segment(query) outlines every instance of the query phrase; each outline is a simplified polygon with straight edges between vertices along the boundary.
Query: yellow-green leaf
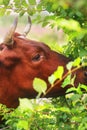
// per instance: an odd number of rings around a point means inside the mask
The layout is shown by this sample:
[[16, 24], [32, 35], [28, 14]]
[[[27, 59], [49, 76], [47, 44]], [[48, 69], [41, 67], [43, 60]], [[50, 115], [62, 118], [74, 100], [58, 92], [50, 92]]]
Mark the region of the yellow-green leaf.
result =
[[41, 79], [37, 78], [35, 78], [33, 82], [33, 87], [36, 92], [38, 92], [39, 96], [43, 93], [45, 94], [46, 88], [47, 90], [47, 85], [45, 81]]
[[64, 70], [63, 66], [58, 66], [57, 70], [54, 72], [54, 77], [55, 75], [56, 79], [61, 79], [63, 75], [64, 71]]
[[36, 4], [36, 0], [28, 0], [31, 5], [35, 5]]
[[49, 83], [52, 84], [58, 79], [61, 79], [63, 75], [64, 71], [64, 70], [63, 66], [58, 66], [57, 70], [50, 76], [48, 78]]
[[74, 66], [79, 66], [81, 62], [81, 60], [78, 56], [78, 58], [74, 60], [73, 65]]
[[10, 0], [3, 0], [3, 4], [6, 6], [9, 4]]
[[68, 70], [72, 70], [71, 69], [73, 65], [73, 62], [72, 61], [70, 62], [66, 65], [66, 67]]
[[53, 73], [52, 75], [48, 77], [48, 80], [50, 84], [53, 84], [55, 82], [56, 78]]

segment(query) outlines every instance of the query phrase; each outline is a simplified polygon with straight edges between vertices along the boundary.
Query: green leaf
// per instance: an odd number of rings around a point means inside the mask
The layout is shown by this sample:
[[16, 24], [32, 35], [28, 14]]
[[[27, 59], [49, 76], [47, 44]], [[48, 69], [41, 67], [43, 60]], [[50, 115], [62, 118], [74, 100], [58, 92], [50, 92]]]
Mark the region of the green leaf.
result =
[[87, 56], [87, 50], [84, 48], [80, 47], [79, 54], [80, 57]]
[[0, 8], [0, 16], [3, 16], [5, 14], [6, 10], [5, 8]]
[[[75, 101], [80, 99], [81, 97], [81, 95], [79, 94], [74, 94], [71, 96], [71, 100], [75, 102]], [[71, 89], [75, 91], [77, 89], [75, 88], [73, 89]], [[73, 88], [73, 87], [72, 86], [72, 88]]]
[[71, 75], [68, 75], [65, 79], [63, 83], [62, 84], [62, 88], [66, 87], [67, 85], [71, 84]]
[[86, 92], [87, 90], [87, 86], [83, 84], [79, 84], [79, 86], [80, 88], [85, 90]]
[[71, 79], [71, 85], [74, 86], [74, 83], [76, 76], [75, 74]]
[[83, 16], [81, 12], [80, 11], [76, 11], [76, 15], [79, 17], [82, 17]]
[[37, 78], [35, 78], [33, 82], [33, 87], [35, 90], [36, 91], [37, 91], [39, 95], [37, 96], [39, 96], [43, 93], [44, 95], [47, 88], [47, 85], [45, 81], [41, 79]]
[[82, 94], [83, 93], [80, 86], [77, 87], [77, 92], [78, 94]]
[[61, 79], [64, 72], [64, 70], [63, 66], [58, 66], [57, 70], [50, 76], [48, 78], [49, 83], [52, 84], [58, 79]]
[[64, 70], [63, 66], [58, 66], [57, 70], [54, 72], [54, 77], [55, 75], [56, 79], [61, 79], [63, 75], [64, 71]]
[[70, 87], [72, 88], [67, 89], [66, 93], [75, 92], [78, 90], [74, 87]]
[[66, 66], [67, 69], [70, 70], [71, 70], [73, 64], [72, 60], [71, 62], [69, 62]]
[[48, 77], [48, 80], [50, 84], [53, 84], [55, 82], [56, 78], [53, 74], [52, 75]]
[[35, 5], [36, 4], [36, 0], [28, 0], [31, 5]]
[[78, 58], [74, 60], [73, 65], [73, 66], [77, 66], [78, 68], [79, 64], [80, 66], [81, 60], [79, 56]]
[[29, 128], [28, 121], [24, 120], [19, 120], [17, 124], [17, 129], [23, 130], [21, 129], [25, 130], [28, 130]]
[[83, 66], [87, 66], [87, 56], [84, 56], [82, 60], [82, 62]]
[[25, 12], [23, 11], [25, 10], [21, 10], [19, 15], [22, 16], [23, 16]]
[[8, 5], [10, 0], [3, 0], [3, 3], [6, 7]]
[[20, 97], [19, 100], [19, 104], [20, 110], [22, 110], [23, 111], [28, 109], [33, 110], [33, 106], [31, 101], [29, 99], [25, 98], [21, 99]]
[[25, 9], [28, 5], [27, 3], [26, 0], [21, 0], [22, 6], [25, 6]]
[[48, 25], [49, 23], [50, 22], [46, 21], [44, 23], [43, 21], [42, 27], [44, 27]]

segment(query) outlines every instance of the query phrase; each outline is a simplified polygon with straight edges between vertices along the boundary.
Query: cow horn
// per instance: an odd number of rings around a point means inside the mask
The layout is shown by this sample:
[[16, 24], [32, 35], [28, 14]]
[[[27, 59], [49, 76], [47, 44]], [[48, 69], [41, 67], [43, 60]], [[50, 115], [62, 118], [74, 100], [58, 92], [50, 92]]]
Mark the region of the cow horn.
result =
[[4, 44], [8, 45], [8, 46], [13, 44], [13, 40], [12, 37], [16, 29], [18, 21], [18, 17], [16, 17], [11, 27], [10, 28], [10, 29], [7, 33], [5, 37], [3, 43], [4, 41]]
[[29, 15], [28, 18], [28, 24], [26, 26], [22, 35], [25, 37], [26, 37], [26, 36], [29, 32], [31, 28], [31, 19]]

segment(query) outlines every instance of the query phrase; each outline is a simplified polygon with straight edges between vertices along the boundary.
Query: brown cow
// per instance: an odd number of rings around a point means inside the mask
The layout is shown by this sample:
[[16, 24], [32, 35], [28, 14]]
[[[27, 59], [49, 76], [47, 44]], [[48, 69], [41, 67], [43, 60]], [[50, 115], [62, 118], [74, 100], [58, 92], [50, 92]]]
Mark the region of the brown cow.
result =
[[[24, 98], [22, 97], [32, 98], [36, 97], [37, 94], [33, 88], [33, 86], [32, 86], [34, 78], [37, 77], [42, 79], [46, 81], [49, 88], [48, 78], [57, 68], [59, 65], [64, 66], [65, 70], [65, 74], [67, 72], [66, 67], [66, 65], [70, 60], [64, 56], [52, 50], [46, 45], [40, 42], [38, 42], [25, 38], [26, 35], [29, 31], [31, 24], [29, 23], [27, 26], [27, 30], [25, 30], [23, 34], [14, 33], [17, 25], [17, 17], [14, 23], [4, 39], [3, 43], [0, 44], [0, 103], [4, 104], [8, 107], [11, 107], [16, 108], [18, 105], [19, 104], [18, 99], [19, 97]], [[82, 83], [87, 85], [87, 68], [85, 69], [82, 68], [75, 72], [77, 76], [75, 82], [76, 86], [78, 83]], [[63, 95], [65, 92], [66, 91], [62, 88], [61, 87], [61, 82], [59, 85], [54, 87], [46, 96], [49, 97], [55, 97], [59, 95]], [[29, 21], [30, 22], [30, 19], [28, 19]]]

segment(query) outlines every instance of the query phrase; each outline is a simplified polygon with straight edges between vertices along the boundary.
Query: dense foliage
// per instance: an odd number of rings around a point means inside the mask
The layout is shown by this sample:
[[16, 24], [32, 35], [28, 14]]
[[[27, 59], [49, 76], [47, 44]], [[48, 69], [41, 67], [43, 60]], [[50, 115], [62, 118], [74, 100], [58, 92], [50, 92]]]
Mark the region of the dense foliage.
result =
[[[16, 109], [13, 111], [9, 113], [10, 110], [4, 106], [0, 105], [0, 115], [4, 115], [4, 119], [6, 119], [6, 121], [5, 125], [2, 125], [2, 129], [9, 130], [74, 130], [86, 130], [87, 128], [87, 93], [86, 95], [87, 90], [87, 86], [79, 84], [79, 85], [76, 89], [73, 83], [74, 83], [74, 79], [71, 79], [70, 74], [69, 72], [62, 86], [63, 87], [67, 86], [66, 85], [71, 83], [73, 86], [73, 88], [68, 89], [67, 92], [73, 92], [62, 97], [58, 97], [57, 99], [40, 99], [36, 100], [20, 99], [20, 106]], [[38, 24], [42, 24], [42, 27], [47, 26], [51, 28], [55, 28], [55, 27], [59, 30], [61, 27], [67, 37], [67, 44], [63, 46], [62, 47], [62, 53], [70, 58], [75, 61], [67, 65], [70, 73], [71, 66], [75, 65], [77, 69], [80, 65], [81, 62], [83, 66], [87, 64], [87, 16], [86, 18], [87, 12], [87, 4], [86, 0], [75, 0], [77, 1], [71, 0], [42, 0], [39, 2], [35, 0], [12, 0], [14, 1], [6, 0], [0, 0], [0, 14], [1, 16], [5, 14], [8, 15], [12, 13], [12, 12], [19, 13], [20, 16], [22, 16], [26, 13], [27, 13], [32, 17], [32, 21]], [[34, 89], [39, 92], [37, 97], [40, 97], [41, 93], [46, 94], [46, 87], [47, 87], [45, 82], [39, 79], [35, 79], [34, 82]], [[63, 71], [63, 67], [61, 67], [57, 69], [57, 71], [60, 75], [56, 75], [56, 77], [54, 73], [50, 78], [49, 76], [49, 82], [50, 82], [52, 86], [53, 84], [57, 78], [59, 79], [63, 78], [62, 75]], [[40, 85], [43, 84], [43, 86]], [[83, 89], [84, 91], [81, 90]]]

